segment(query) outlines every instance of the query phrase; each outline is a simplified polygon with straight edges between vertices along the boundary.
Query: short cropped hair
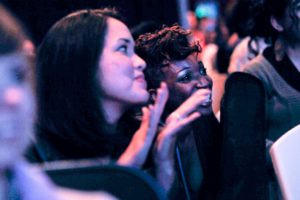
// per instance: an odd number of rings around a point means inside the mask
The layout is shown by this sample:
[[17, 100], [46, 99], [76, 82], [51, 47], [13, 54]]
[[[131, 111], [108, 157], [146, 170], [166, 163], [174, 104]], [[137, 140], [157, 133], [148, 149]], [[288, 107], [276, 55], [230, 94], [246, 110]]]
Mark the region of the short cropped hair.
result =
[[159, 30], [153, 33], [147, 33], [143, 35], [139, 36], [136, 42], [136, 52], [146, 61], [147, 65], [145, 72], [146, 77], [148, 84], [148, 88], [155, 89], [159, 87], [160, 83], [163, 79], [161, 71], [161, 68], [167, 66], [169, 62], [183, 60], [187, 58], [190, 54], [201, 52], [201, 47], [199, 43], [195, 42], [191, 44], [190, 38], [191, 32], [184, 29], [178, 25], [171, 26], [166, 26]]

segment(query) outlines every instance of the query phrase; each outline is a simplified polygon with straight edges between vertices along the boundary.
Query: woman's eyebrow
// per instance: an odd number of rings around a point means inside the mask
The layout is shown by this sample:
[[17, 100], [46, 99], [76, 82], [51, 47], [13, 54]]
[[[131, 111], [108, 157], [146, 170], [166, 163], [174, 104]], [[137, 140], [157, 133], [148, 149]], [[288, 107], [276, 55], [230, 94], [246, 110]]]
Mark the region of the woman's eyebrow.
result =
[[184, 68], [177, 70], [179, 71], [175, 71], [176, 74], [178, 74], [183, 71], [190, 69], [189, 67], [182, 67]]
[[135, 44], [133, 40], [126, 38], [119, 38], [118, 41], [124, 42], [128, 44], [132, 43], [134, 45]]

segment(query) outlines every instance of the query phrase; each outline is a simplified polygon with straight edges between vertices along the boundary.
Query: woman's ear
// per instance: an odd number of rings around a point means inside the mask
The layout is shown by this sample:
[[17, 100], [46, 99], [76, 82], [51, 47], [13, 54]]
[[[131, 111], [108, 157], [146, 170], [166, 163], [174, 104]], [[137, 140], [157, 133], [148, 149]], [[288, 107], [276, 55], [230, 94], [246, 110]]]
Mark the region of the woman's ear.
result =
[[278, 19], [276, 19], [273, 15], [270, 19], [271, 24], [273, 28], [277, 30], [278, 32], [282, 32], [284, 30], [283, 26], [279, 23]]

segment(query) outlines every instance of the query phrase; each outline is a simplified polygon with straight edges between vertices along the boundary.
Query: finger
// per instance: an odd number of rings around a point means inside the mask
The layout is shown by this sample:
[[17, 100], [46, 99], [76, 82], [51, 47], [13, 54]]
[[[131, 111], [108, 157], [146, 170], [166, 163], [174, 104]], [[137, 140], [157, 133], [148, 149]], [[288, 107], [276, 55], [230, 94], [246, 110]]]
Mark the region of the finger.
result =
[[168, 89], [166, 83], [162, 82], [160, 87], [157, 91], [157, 99], [154, 105], [155, 105], [155, 109], [158, 114], [161, 114], [163, 112], [165, 104], [166, 104], [168, 97]]
[[154, 106], [153, 105], [149, 105], [148, 107], [149, 111], [149, 125], [148, 129], [150, 129], [154, 127], [155, 125], [155, 113]]
[[150, 112], [149, 108], [145, 107], [143, 107], [142, 110], [143, 116], [142, 114], [142, 119], [140, 127], [140, 129], [145, 130], [147, 130], [149, 126], [150, 122]]
[[164, 110], [164, 108], [166, 104], [168, 97], [169, 94], [168, 91], [167, 85], [163, 82], [162, 81], [161, 86], [157, 91], [157, 98], [154, 105], [153, 123], [153, 125], [157, 126], [157, 125]]
[[211, 89], [198, 89], [197, 91], [192, 94], [197, 96], [198, 95], [206, 95], [211, 93]]
[[198, 112], [195, 112], [191, 114], [185, 118], [180, 121], [179, 122], [180, 126], [182, 126], [182, 127], [187, 125], [191, 123], [195, 120], [201, 116], [202, 115]]
[[175, 122], [173, 120], [173, 124], [175, 124], [173, 132], [175, 133], [181, 130], [186, 126], [188, 125], [201, 116], [202, 115], [198, 112], [195, 112], [193, 113], [179, 121]]
[[193, 112], [200, 106], [204, 104], [208, 104], [210, 100], [211, 103], [211, 91], [208, 89], [202, 89], [195, 92], [195, 93], [184, 102], [181, 105], [175, 112], [179, 114], [183, 117], [188, 116]]
[[201, 116], [202, 115], [198, 112], [193, 112], [192, 114], [186, 117], [181, 119], [182, 120], [170, 120], [168, 124], [167, 122], [166, 125], [164, 128], [162, 136], [163, 135], [169, 137], [169, 136], [173, 137], [177, 137], [178, 136], [177, 134], [186, 126], [191, 123], [195, 120]]
[[204, 98], [206, 100], [211, 99], [212, 95], [212, 91], [208, 89], [200, 89], [195, 93], [195, 97], [194, 98], [198, 99], [202, 99]]
[[143, 107], [142, 109], [143, 115], [142, 121], [139, 129], [136, 133], [141, 136], [137, 136], [140, 138], [144, 138], [145, 140], [143, 141], [149, 141], [147, 142], [151, 143], [156, 133], [156, 126], [150, 124], [153, 123], [151, 119], [153, 115], [153, 106], [149, 106], [147, 109], [147, 107]]

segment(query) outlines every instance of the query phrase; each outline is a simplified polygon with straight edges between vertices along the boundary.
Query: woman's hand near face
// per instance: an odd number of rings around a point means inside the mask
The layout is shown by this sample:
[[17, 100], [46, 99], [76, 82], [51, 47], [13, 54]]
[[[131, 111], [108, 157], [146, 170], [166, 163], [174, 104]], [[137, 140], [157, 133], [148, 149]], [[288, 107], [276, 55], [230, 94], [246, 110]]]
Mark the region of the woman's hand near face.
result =
[[174, 119], [174, 112], [176, 117], [176, 115], [178, 115], [182, 118], [186, 118], [187, 117], [191, 114], [195, 112], [200, 112], [200, 114], [204, 114], [202, 113], [201, 112], [201, 107], [209, 105], [211, 106], [211, 101], [212, 93], [210, 89], [199, 89], [195, 92], [187, 99], [167, 118], [167, 123], [169, 119], [170, 120]]
[[210, 99], [211, 91], [208, 89], [199, 89], [190, 97], [184, 102], [172, 113], [168, 116], [166, 120], [166, 124], [159, 134], [157, 140], [157, 147], [160, 153], [159, 156], [159, 160], [164, 160], [168, 158], [170, 154], [164, 150], [168, 145], [164, 145], [161, 143], [170, 143], [174, 144], [178, 136], [178, 132], [180, 132], [185, 126], [189, 124], [196, 119], [202, 115], [198, 110], [201, 105], [205, 105]]
[[141, 125], [134, 135], [129, 145], [124, 152], [120, 157], [117, 162], [120, 165], [135, 167], [140, 168], [144, 163], [146, 159], [154, 139], [157, 131], [159, 121], [163, 111], [168, 98], [168, 90], [166, 84], [162, 83], [160, 88], [157, 91], [157, 97], [154, 104], [147, 107], [142, 108], [143, 115]]
[[175, 178], [174, 167], [174, 157], [176, 141], [182, 129], [189, 124], [202, 115], [197, 111], [199, 106], [204, 105], [210, 100], [211, 91], [208, 89], [202, 89], [197, 91], [189, 98], [183, 103], [172, 113], [168, 116], [166, 120], [166, 124], [163, 128], [159, 133], [155, 144], [153, 152], [154, 160], [156, 167], [156, 176], [158, 180], [167, 191], [170, 189]]

